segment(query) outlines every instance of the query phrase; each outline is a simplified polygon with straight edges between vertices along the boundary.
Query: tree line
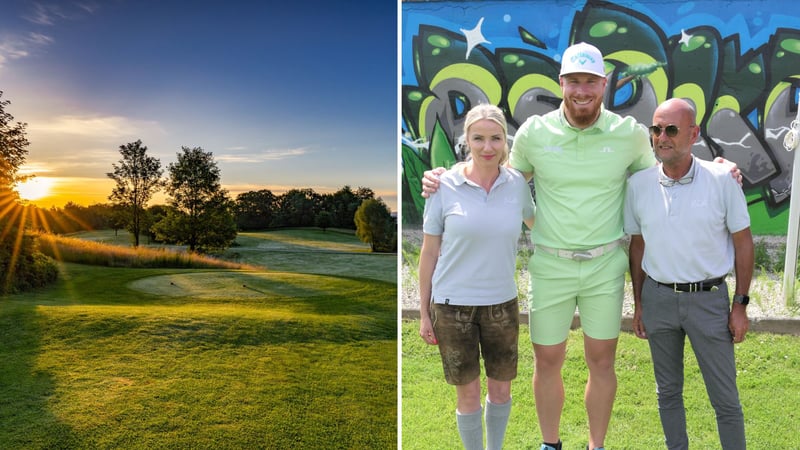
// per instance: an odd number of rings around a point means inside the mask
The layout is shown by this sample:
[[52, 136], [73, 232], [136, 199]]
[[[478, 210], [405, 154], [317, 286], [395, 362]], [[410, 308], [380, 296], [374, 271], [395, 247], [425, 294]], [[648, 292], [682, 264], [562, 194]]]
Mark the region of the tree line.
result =
[[[84, 206], [69, 202], [62, 208], [52, 208], [25, 215], [33, 227], [60, 234], [99, 229], [128, 230], [131, 234], [134, 246], [138, 246], [142, 237], [149, 243], [185, 244], [191, 251], [206, 252], [227, 248], [232, 244], [238, 231], [253, 231], [289, 227], [343, 228], [359, 231], [356, 214], [365, 202], [375, 203], [378, 208], [363, 208], [362, 228], [370, 228], [356, 234], [367, 237], [363, 241], [371, 244], [374, 251], [394, 251], [396, 232], [392, 235], [394, 221], [383, 201], [370, 188], [345, 186], [333, 193], [320, 194], [309, 188], [292, 189], [282, 194], [276, 194], [267, 189], [245, 192], [232, 199], [220, 183], [220, 173], [211, 153], [199, 148], [183, 147], [175, 162], [167, 165], [168, 177], [163, 179], [164, 171], [159, 160], [147, 155], [147, 147], [139, 140], [119, 147], [121, 158], [107, 175], [116, 182], [108, 202]], [[167, 191], [168, 204], [146, 205], [161, 188]]]
[[[359, 207], [368, 199], [386, 207], [382, 200], [376, 197], [370, 188], [360, 187], [355, 190], [346, 185], [334, 193], [320, 194], [309, 188], [293, 189], [278, 195], [267, 189], [240, 193], [233, 201], [232, 205], [237, 231], [258, 231], [288, 227], [318, 227], [323, 229], [334, 228], [356, 230], [355, 217]], [[103, 229], [128, 230], [133, 226], [128, 215], [121, 206], [111, 203], [99, 203], [85, 205], [69, 202], [62, 207], [41, 208], [31, 205], [26, 207], [31, 211], [26, 214], [29, 225], [39, 230], [62, 234]], [[167, 215], [169, 205], [157, 204], [145, 208], [139, 219], [140, 236], [150, 243], [158, 241], [156, 233], [151, 228]], [[387, 207], [386, 221], [393, 221]]]

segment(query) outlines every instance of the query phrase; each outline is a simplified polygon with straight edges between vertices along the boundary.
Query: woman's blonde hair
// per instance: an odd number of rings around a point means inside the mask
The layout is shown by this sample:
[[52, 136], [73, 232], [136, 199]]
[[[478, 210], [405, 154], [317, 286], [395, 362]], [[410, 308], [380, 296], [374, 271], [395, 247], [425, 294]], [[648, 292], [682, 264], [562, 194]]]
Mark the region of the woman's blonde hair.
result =
[[468, 136], [469, 129], [475, 122], [486, 119], [494, 122], [501, 126], [503, 131], [504, 145], [504, 154], [499, 162], [502, 166], [508, 159], [510, 150], [508, 146], [507, 129], [507, 122], [505, 116], [500, 108], [494, 105], [482, 103], [475, 106], [469, 110], [466, 116], [464, 124], [464, 138], [467, 151], [470, 152]]

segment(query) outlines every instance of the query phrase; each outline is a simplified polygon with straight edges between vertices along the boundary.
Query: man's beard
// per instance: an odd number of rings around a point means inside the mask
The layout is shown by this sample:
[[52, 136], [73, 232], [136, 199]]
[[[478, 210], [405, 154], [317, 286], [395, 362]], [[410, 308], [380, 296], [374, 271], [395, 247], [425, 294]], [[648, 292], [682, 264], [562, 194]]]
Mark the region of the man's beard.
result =
[[596, 100], [589, 105], [591, 106], [579, 107], [570, 101], [565, 101], [565, 107], [567, 112], [567, 116], [571, 124], [572, 125], [579, 128], [584, 128], [594, 123], [598, 116], [600, 107]]

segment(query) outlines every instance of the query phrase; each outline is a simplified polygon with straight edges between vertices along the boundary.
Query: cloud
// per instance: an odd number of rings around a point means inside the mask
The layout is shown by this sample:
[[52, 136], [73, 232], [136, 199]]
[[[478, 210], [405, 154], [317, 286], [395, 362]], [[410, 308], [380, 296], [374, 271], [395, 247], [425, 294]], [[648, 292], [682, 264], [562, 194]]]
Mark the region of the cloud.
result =
[[[69, 4], [34, 2], [31, 10], [21, 15], [22, 19], [36, 26], [43, 27], [52, 27], [61, 21], [79, 20], [94, 13], [99, 7], [96, 3], [88, 1]], [[54, 40], [51, 36], [39, 31], [29, 31], [25, 33], [21, 31], [18, 36], [5, 37], [0, 43], [0, 69], [11, 60], [29, 56], [35, 50], [52, 44]]]
[[51, 44], [54, 42], [54, 39], [44, 34], [36, 32], [30, 32], [27, 41], [32, 43], [36, 45], [43, 46]]
[[28, 56], [29, 52], [24, 43], [16, 40], [11, 39], [9, 40], [0, 41], [0, 69], [2, 69], [7, 61], [22, 58]]
[[231, 163], [255, 163], [287, 159], [302, 156], [310, 152], [308, 148], [300, 147], [301, 148], [287, 149], [283, 149], [267, 150], [257, 153], [228, 154], [215, 156], [216, 161]]
[[82, 136], [97, 137], [101, 136], [105, 139], [120, 139], [143, 134], [144, 130], [155, 130], [163, 134], [163, 131], [158, 123], [153, 121], [139, 121], [120, 116], [88, 116], [64, 115], [38, 121], [29, 125], [28, 130], [33, 133], [64, 134]]
[[68, 4], [59, 3], [35, 2], [32, 10], [22, 15], [22, 18], [36, 25], [49, 26], [54, 26], [57, 22], [67, 20], [76, 20], [84, 17], [86, 13], [92, 14], [97, 9], [97, 5], [91, 2]]

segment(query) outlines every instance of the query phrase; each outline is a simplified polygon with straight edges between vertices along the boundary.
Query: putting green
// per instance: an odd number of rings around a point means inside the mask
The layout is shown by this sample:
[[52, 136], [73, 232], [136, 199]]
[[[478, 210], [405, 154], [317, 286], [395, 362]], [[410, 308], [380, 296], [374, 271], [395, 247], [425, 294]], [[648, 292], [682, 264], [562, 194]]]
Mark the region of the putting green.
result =
[[[238, 297], [304, 297], [330, 293], [330, 277], [280, 272], [237, 272], [215, 271], [210, 272], [163, 275], [144, 278], [129, 283], [128, 287], [135, 290], [161, 296], [178, 297], [188, 296], [199, 299], [208, 299]], [[322, 285], [323, 289], [314, 288]]]

